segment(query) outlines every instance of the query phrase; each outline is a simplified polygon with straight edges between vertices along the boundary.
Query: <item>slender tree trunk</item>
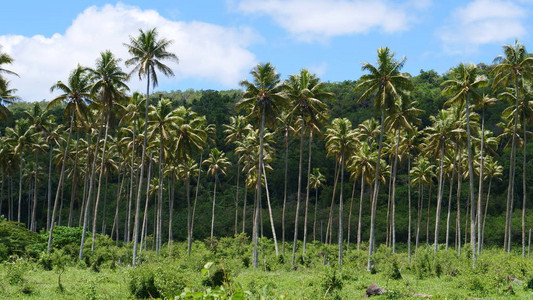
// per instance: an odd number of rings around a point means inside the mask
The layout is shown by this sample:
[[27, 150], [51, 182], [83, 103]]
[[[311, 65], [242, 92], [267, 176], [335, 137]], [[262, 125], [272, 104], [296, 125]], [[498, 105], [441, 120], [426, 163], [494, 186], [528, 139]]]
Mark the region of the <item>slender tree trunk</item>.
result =
[[363, 171], [361, 175], [361, 189], [359, 205], [358, 218], [357, 237], [357, 250], [360, 250], [361, 242], [361, 238], [362, 212], [363, 207], [364, 187], [364, 183], [365, 171]]
[[378, 152], [376, 162], [375, 174], [374, 179], [374, 189], [373, 194], [371, 215], [370, 230], [369, 247], [369, 251], [367, 267], [367, 271], [371, 271], [372, 264], [371, 255], [373, 254], [375, 247], [375, 223], [377, 204], [379, 193], [379, 189], [380, 165], [382, 149], [383, 142], [384, 128], [384, 123], [385, 113], [382, 109], [381, 115], [380, 128], [380, 135], [378, 147]]
[[[47, 248], [47, 253], [50, 253], [52, 243], [53, 231], [55, 224], [55, 220], [57, 207], [59, 199], [59, 195], [62, 188], [64, 177], [66, 162], [68, 151], [65, 151], [63, 155], [62, 165], [60, 175], [60, 177], [54, 203], [52, 214], [50, 221], [50, 227]], [[70, 121], [69, 133], [68, 135], [66, 149], [68, 149], [70, 145], [73, 123], [74, 125], [74, 111], [72, 111]]]
[[212, 209], [211, 228], [211, 234], [210, 236], [211, 240], [213, 239], [214, 231], [215, 210], [216, 192], [216, 187], [217, 183], [216, 181], [217, 177], [217, 173], [215, 173], [214, 176], [214, 181], [213, 200]]
[[306, 197], [305, 207], [304, 218], [304, 223], [303, 244], [303, 254], [305, 255], [306, 246], [307, 238], [308, 208], [309, 204], [310, 186], [311, 163], [312, 153], [312, 145], [313, 135], [312, 130], [309, 130], [309, 136], [308, 157], [308, 165], [307, 176]]
[[327, 244], [328, 242], [328, 236], [329, 238], [329, 242], [331, 245], [331, 240], [333, 228], [333, 215], [335, 200], [336, 193], [338, 181], [340, 174], [340, 168], [338, 168], [338, 162], [336, 159], [335, 168], [335, 177], [333, 189], [332, 197], [330, 205], [328, 220], [328, 221], [325, 238]]
[[397, 173], [399, 154], [399, 146], [400, 140], [401, 134], [400, 136], [401, 131], [399, 129], [398, 132], [395, 153], [393, 169], [392, 183], [391, 206], [392, 211], [391, 220], [392, 251], [395, 253], [396, 245], [396, 240], [395, 219], [395, 198]]
[[23, 153], [20, 154], [19, 173], [19, 184], [18, 203], [17, 218], [17, 222], [21, 223], [21, 216], [22, 196], [22, 174], [24, 158], [23, 157]]
[[143, 241], [146, 248], [146, 244], [147, 226], [148, 208], [149, 200], [149, 195], [151, 175], [152, 165], [152, 152], [150, 152], [150, 155], [148, 165], [147, 180], [146, 184], [145, 203], [141, 233], [140, 241], [140, 245], [139, 249], [143, 249]]
[[[172, 227], [173, 221], [174, 200], [175, 184], [175, 173], [176, 172], [172, 171], [170, 185], [169, 206], [169, 216], [168, 237], [168, 247], [169, 245], [169, 248], [173, 241]], [[187, 207], [188, 211], [187, 220], [187, 233], [189, 232], [190, 226], [190, 200], [188, 187], [186, 188], [187, 198]]]
[[408, 175], [408, 262], [410, 265], [411, 261], [411, 249], [412, 227], [412, 211], [411, 184], [411, 157], [409, 152], [407, 153], [408, 167], [407, 173]]
[[265, 106], [263, 103], [262, 108], [262, 113], [260, 131], [260, 140], [259, 155], [257, 172], [256, 193], [256, 203], [254, 215], [254, 230], [252, 238], [254, 246], [253, 247], [253, 266], [256, 270], [258, 267], [258, 231], [259, 227], [258, 224], [262, 190], [261, 187], [261, 168], [263, 164], [263, 141], [264, 137], [265, 115]]
[[479, 178], [478, 189], [477, 210], [476, 214], [477, 232], [477, 242], [478, 240], [477, 249], [478, 256], [481, 252], [481, 238], [482, 232], [481, 228], [482, 218], [482, 199], [483, 195], [484, 165], [484, 108], [482, 111], [481, 135], [480, 154]]
[[34, 154], [34, 184], [33, 189], [34, 187], [33, 197], [33, 201], [31, 217], [31, 230], [36, 232], [37, 227], [36, 223], [37, 199], [37, 187], [38, 173], [37, 175], [38, 167], [37, 169], [38, 163], [38, 156], [36, 151]]
[[456, 246], [459, 256], [461, 253], [462, 244], [461, 241], [461, 216], [460, 212], [461, 210], [460, 203], [462, 188], [462, 152], [460, 149], [459, 153], [459, 157], [458, 162], [456, 159], [457, 173], [457, 180], [456, 209], [457, 210], [456, 217]]
[[46, 230], [48, 231], [50, 228], [50, 215], [51, 211], [52, 185], [52, 178], [51, 180], [52, 174], [52, 163], [53, 159], [52, 158], [53, 148], [53, 144], [50, 144], [48, 167], [48, 176], [47, 197], [47, 213]]
[[351, 229], [351, 221], [353, 206], [353, 202], [355, 194], [356, 181], [355, 179], [352, 186], [352, 190], [350, 204], [348, 219], [347, 230], [347, 241], [346, 246], [348, 250], [350, 249], [350, 245]]
[[77, 172], [78, 164], [78, 156], [79, 132], [77, 132], [76, 146], [75, 151], [75, 157], [74, 162], [73, 175], [71, 191], [71, 199], [69, 208], [69, 212], [68, 227], [71, 227], [73, 218], [74, 210], [74, 201], [76, 197], [77, 188], [78, 176]]
[[[188, 256], [190, 256], [191, 252], [193, 235], [194, 231], [194, 224], [196, 208], [199, 190], [200, 182], [201, 169], [200, 169], [198, 173], [197, 180], [195, 195], [195, 198], [193, 206], [191, 220], [190, 225], [191, 223], [188, 244]], [[200, 168], [201, 168], [201, 164], [203, 155], [203, 151], [202, 153], [201, 151], [200, 156], [199, 164]]]
[[265, 188], [267, 200], [267, 204], [268, 208], [270, 221], [272, 234], [275, 248], [276, 256], [277, 258], [279, 255], [279, 251], [276, 234], [273, 216], [271, 205], [271, 203], [269, 193], [268, 184], [266, 172], [264, 165], [262, 167], [263, 174], [265, 181]]
[[482, 236], [480, 241], [481, 247], [483, 250], [483, 245], [485, 233], [486, 218], [487, 218], [488, 205], [490, 196], [491, 188], [492, 178], [489, 179], [489, 184], [488, 188], [484, 214], [483, 220], [482, 231]]
[[339, 254], [339, 258], [338, 262], [340, 266], [343, 264], [343, 212], [343, 192], [344, 170], [344, 153], [343, 151], [341, 158], [341, 185], [340, 190], [339, 211], [339, 225], [338, 234]]
[[416, 250], [418, 249], [419, 245], [419, 238], [421, 223], [422, 214], [423, 206], [423, 185], [422, 180], [419, 181], [418, 192], [418, 205], [417, 218], [417, 222], [415, 238], [415, 258], [416, 256]]
[[435, 224], [434, 247], [434, 252], [436, 253], [438, 249], [438, 242], [439, 232], [440, 218], [442, 201], [443, 191], [443, 175], [444, 171], [443, 168], [444, 154], [445, 152], [444, 141], [442, 141], [441, 146], [441, 152], [439, 172], [439, 177], [437, 197], [436, 215]]
[[130, 173], [131, 171], [130, 183], [130, 188], [128, 198], [128, 210], [126, 224], [125, 233], [126, 235], [124, 239], [126, 243], [129, 243], [131, 239], [131, 213], [133, 194], [135, 183], [136, 176], [135, 160], [136, 153], [135, 144], [137, 124], [137, 120], [136, 119], [133, 127], [132, 140], [131, 166]]
[[165, 164], [163, 150], [163, 136], [160, 128], [159, 139], [159, 180], [158, 193], [157, 216], [157, 221], [156, 244], [156, 255], [159, 255], [159, 251], [161, 246], [162, 240], [162, 214], [163, 192], [163, 188], [164, 184], [163, 177], [163, 171]]
[[[282, 253], [285, 254], [285, 216], [287, 197], [287, 193], [288, 171], [288, 157], [289, 135], [289, 131], [287, 127], [285, 130], [285, 160], [284, 181], [284, 194], [283, 198], [282, 217]], [[244, 220], [243, 222], [243, 233], [244, 231]], [[244, 214], [243, 217], [244, 219]]]
[[525, 240], [526, 232], [526, 207], [527, 197], [526, 174], [526, 170], [527, 164], [526, 166], [527, 144], [527, 138], [526, 121], [524, 109], [522, 110], [523, 130], [523, 156], [522, 179], [522, 218], [521, 222], [522, 228], [522, 257], [525, 257], [526, 253], [526, 238]]
[[[140, 206], [141, 194], [142, 190], [145, 160], [147, 144], [147, 136], [148, 118], [149, 96], [150, 75], [148, 71], [147, 76], [147, 88], [145, 104], [145, 116], [143, 140], [143, 145], [141, 163], [141, 167], [139, 175], [139, 179], [137, 195], [136, 200], [136, 207], [134, 221], [133, 240], [134, 240], [132, 261], [132, 265], [135, 266], [137, 261], [138, 241], [139, 222]], [[146, 183], [149, 185], [149, 182]]]
[[475, 209], [474, 186], [474, 173], [471, 143], [470, 115], [470, 113], [468, 97], [465, 97], [465, 104], [467, 123], [467, 142], [468, 158], [468, 162], [470, 198], [470, 233], [472, 256], [473, 264], [475, 265], [477, 257], [476, 252], [476, 237], [475, 214]]
[[454, 177], [455, 173], [455, 169], [453, 169], [452, 172], [451, 177], [449, 181], [449, 189], [448, 208], [446, 224], [446, 245], [445, 249], [448, 250], [449, 246], [449, 237], [450, 229], [451, 211], [452, 199], [453, 189]]
[[428, 206], [427, 211], [426, 230], [426, 245], [429, 245], [429, 235], [430, 221], [431, 203], [432, 194], [433, 182], [431, 177], [430, 180], [428, 194]]
[[92, 227], [92, 236], [91, 251], [94, 251], [97, 229], [96, 231], [99, 202], [101, 194], [101, 186], [103, 174], [105, 173], [104, 166], [105, 161], [106, 149], [108, 134], [110, 119], [110, 110], [106, 117], [106, 126], [104, 136], [104, 141], [102, 151], [102, 155], [100, 167], [100, 171], [97, 190], [93, 216]]
[[515, 108], [513, 126], [513, 133], [511, 143], [511, 149], [509, 177], [507, 193], [506, 204], [506, 222], [505, 226], [504, 247], [504, 251], [510, 253], [511, 247], [511, 238], [512, 216], [512, 209], [514, 197], [515, 163], [516, 165], [516, 144], [517, 126], [518, 116], [519, 94], [519, 80], [517, 76], [515, 79]]
[[303, 162], [303, 145], [305, 129], [305, 122], [302, 116], [301, 120], [302, 126], [301, 124], [299, 155], [300, 153], [299, 160], [298, 183], [297, 196], [295, 216], [294, 235], [293, 243], [293, 247], [291, 263], [293, 266], [295, 263], [295, 259], [297, 246], [298, 236], [298, 222], [300, 205], [301, 195], [302, 168]]
[[238, 159], [237, 164], [237, 184], [236, 188], [235, 205], [235, 214], [234, 231], [234, 235], [237, 235], [238, 233], [238, 215], [239, 201], [239, 197], [240, 171], [240, 162]]
[[316, 226], [317, 216], [318, 198], [318, 186], [315, 190], [315, 201], [314, 210], [313, 227], [313, 243], [316, 239]]
[[116, 206], [113, 224], [111, 232], [111, 238], [113, 237], [113, 233], [114, 233], [116, 228], [116, 239], [118, 243], [119, 237], [119, 210], [122, 191], [126, 175], [126, 170], [120, 179], [120, 175], [121, 171], [119, 169], [119, 188], [117, 193]]
[[244, 194], [243, 211], [243, 216], [242, 229], [242, 233], [245, 233], [245, 228], [246, 212], [247, 200], [248, 192], [246, 184], [245, 185]]

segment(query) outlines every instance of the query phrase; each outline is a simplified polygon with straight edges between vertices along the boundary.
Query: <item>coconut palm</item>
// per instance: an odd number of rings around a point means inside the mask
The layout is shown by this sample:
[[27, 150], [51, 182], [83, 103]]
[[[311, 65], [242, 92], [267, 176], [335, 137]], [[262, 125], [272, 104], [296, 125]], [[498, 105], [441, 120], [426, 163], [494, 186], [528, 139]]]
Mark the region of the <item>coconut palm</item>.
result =
[[18, 90], [9, 88], [9, 87], [10, 82], [8, 81], [0, 80], [0, 118], [2, 119], [6, 119], [10, 117], [11, 113], [8, 108], [7, 110], [7, 105], [13, 104], [15, 100], [21, 99], [17, 96], [13, 94], [17, 92], [17, 91]]
[[[178, 59], [176, 55], [167, 51], [167, 49], [173, 42], [165, 39], [158, 39], [158, 33], [156, 28], [147, 31], [139, 30], [139, 37], [134, 37], [130, 36], [130, 44], [124, 44], [128, 49], [128, 51], [132, 57], [126, 61], [126, 66], [135, 66], [129, 75], [137, 73], [140, 80], [145, 76], [147, 80], [146, 95], [146, 102], [145, 119], [148, 120], [148, 104], [150, 85], [155, 88], [158, 84], [158, 80], [156, 71], [162, 72], [166, 76], [174, 76], [173, 70], [163, 63], [164, 60], [169, 60], [177, 63]], [[136, 264], [137, 256], [138, 230], [139, 224], [140, 202], [145, 164], [147, 141], [147, 124], [145, 122], [141, 166], [139, 177], [138, 188], [136, 200], [136, 209], [134, 225], [134, 237], [133, 256], [132, 261], [134, 266]]]
[[[303, 143], [307, 128], [316, 127], [326, 119], [327, 111], [327, 106], [322, 101], [333, 97], [333, 94], [324, 90], [324, 85], [315, 74], [310, 73], [307, 69], [302, 69], [299, 74], [294, 75], [290, 75], [284, 85], [285, 92], [291, 103], [291, 108], [289, 113], [293, 118], [299, 122], [300, 146], [300, 152], [298, 182], [298, 187], [295, 218], [295, 225], [293, 245], [292, 263], [294, 263], [298, 234], [298, 223], [301, 192], [302, 171], [303, 159]], [[308, 180], [307, 187], [304, 220], [303, 252], [305, 255], [307, 232], [307, 225], [309, 198], [309, 177], [311, 170], [311, 152], [309, 152], [309, 159], [307, 176]], [[309, 134], [309, 149], [311, 150], [312, 131], [310, 129]]]
[[220, 174], [225, 175], [227, 168], [231, 165], [229, 161], [225, 156], [224, 152], [221, 151], [216, 148], [212, 148], [208, 159], [204, 160], [203, 164], [208, 166], [208, 172], [214, 179], [213, 202], [212, 208], [211, 229], [211, 234], [210, 236], [213, 240], [214, 232], [214, 227], [216, 200], [216, 191], [218, 175]]
[[474, 174], [472, 157], [471, 138], [471, 132], [470, 101], [477, 102], [482, 96], [478, 90], [488, 84], [487, 77], [478, 75], [476, 66], [472, 64], [464, 64], [462, 63], [450, 72], [451, 79], [445, 81], [441, 84], [444, 88], [442, 93], [446, 95], [451, 95], [451, 97], [444, 105], [455, 105], [464, 108], [466, 114], [468, 166], [470, 197], [470, 236], [473, 262], [475, 263], [477, 257], [476, 252], [475, 200], [474, 193]]
[[[225, 129], [224, 131], [227, 135], [225, 139], [227, 144], [231, 143], [235, 143], [239, 141], [251, 130], [251, 126], [246, 122], [245, 116], [231, 116], [230, 119], [230, 124], [224, 124]], [[234, 234], [237, 235], [238, 231], [238, 216], [239, 198], [240, 176], [240, 162], [237, 158], [237, 173], [236, 184], [235, 207], [235, 223]]]
[[412, 185], [418, 185], [418, 202], [417, 219], [415, 239], [415, 249], [419, 248], [418, 247], [419, 241], [419, 235], [421, 223], [423, 204], [424, 185], [430, 183], [435, 175], [434, 172], [435, 166], [431, 164], [428, 158], [424, 156], [418, 156], [414, 163], [415, 165], [411, 170]]
[[337, 118], [332, 121], [331, 125], [326, 132], [326, 146], [328, 153], [328, 155], [335, 156], [341, 168], [340, 173], [341, 180], [339, 206], [339, 227], [338, 232], [339, 254], [339, 264], [342, 265], [343, 261], [343, 193], [344, 169], [346, 165], [346, 161], [349, 157], [356, 145], [356, 137], [357, 133], [354, 129], [353, 131], [351, 122], [345, 118], [341, 119]]
[[326, 179], [326, 177], [321, 173], [319, 168], [313, 168], [313, 172], [310, 175], [310, 184], [311, 188], [315, 189], [315, 199], [313, 225], [313, 241], [315, 241], [316, 233], [316, 221], [317, 217], [318, 197], [318, 189], [325, 183]]
[[485, 232], [485, 227], [489, 202], [491, 190], [492, 181], [495, 177], [501, 181], [501, 176], [503, 176], [503, 168], [492, 156], [488, 156], [483, 160], [485, 161], [484, 166], [485, 170], [484, 171], [484, 180], [489, 179], [489, 183], [487, 193], [485, 206], [482, 226], [481, 245], [481, 250], [483, 247]]
[[[381, 115], [380, 126], [384, 128], [385, 115], [391, 113], [394, 109], [395, 104], [398, 99], [405, 95], [405, 93], [413, 88], [411, 81], [409, 79], [410, 75], [405, 73], [400, 72], [406, 60], [405, 57], [400, 60], [394, 59], [394, 53], [387, 47], [378, 49], [378, 59], [376, 67], [369, 63], [363, 63], [362, 70], [370, 73], [362, 75], [355, 89], [357, 92], [362, 92], [358, 101], [369, 98], [373, 98], [375, 108]], [[371, 216], [369, 246], [369, 255], [368, 259], [367, 270], [370, 271], [371, 267], [371, 256], [375, 249], [375, 222], [376, 212], [372, 209]], [[383, 141], [383, 131], [381, 131], [378, 145], [378, 152], [374, 178], [380, 178], [380, 166]], [[372, 204], [372, 208], [375, 207], [377, 202], [379, 191], [379, 181], [375, 179], [374, 186]]]
[[[269, 63], [257, 65], [251, 72], [253, 79], [252, 83], [244, 79], [240, 84], [245, 90], [242, 100], [237, 103], [237, 109], [247, 109], [249, 113], [247, 118], [255, 120], [259, 124], [259, 137], [260, 141], [259, 146], [257, 174], [261, 174], [263, 162], [263, 148], [264, 130], [265, 126], [274, 125], [276, 117], [286, 103], [286, 97], [282, 92], [282, 87], [279, 74], [275, 71], [275, 67]], [[252, 237], [254, 245], [253, 256], [253, 264], [254, 268], [258, 268], [258, 254], [257, 250], [258, 228], [259, 205], [261, 201], [261, 176], [257, 176], [256, 189], [256, 208], [254, 214], [254, 231]], [[274, 232], [274, 240], [277, 254], [278, 254], [277, 243]]]
[[396, 102], [395, 108], [393, 110], [387, 117], [385, 121], [388, 130], [397, 130], [392, 169], [392, 180], [391, 185], [392, 189], [390, 197], [391, 201], [391, 223], [392, 249], [395, 253], [395, 195], [397, 166], [400, 154], [400, 144], [401, 132], [405, 131], [410, 132], [414, 131], [414, 126], [420, 125], [421, 121], [417, 116], [423, 113], [423, 111], [417, 108], [418, 102], [409, 100], [407, 97], [401, 97]]
[[[497, 56], [493, 62], [497, 64], [491, 73], [495, 76], [492, 85], [493, 89], [500, 87], [507, 88], [510, 84], [514, 86], [515, 98], [515, 107], [519, 106], [519, 98], [520, 86], [525, 78], [529, 78], [533, 73], [533, 58], [528, 54], [524, 45], [515, 40], [513, 45], [507, 44], [502, 46], [504, 55]], [[506, 206], [506, 218], [504, 244], [504, 251], [510, 252], [511, 246], [511, 227], [512, 211], [511, 209], [514, 198], [515, 165], [516, 161], [516, 144], [515, 137], [517, 132], [518, 110], [515, 110], [511, 148], [509, 179], [507, 191]]]

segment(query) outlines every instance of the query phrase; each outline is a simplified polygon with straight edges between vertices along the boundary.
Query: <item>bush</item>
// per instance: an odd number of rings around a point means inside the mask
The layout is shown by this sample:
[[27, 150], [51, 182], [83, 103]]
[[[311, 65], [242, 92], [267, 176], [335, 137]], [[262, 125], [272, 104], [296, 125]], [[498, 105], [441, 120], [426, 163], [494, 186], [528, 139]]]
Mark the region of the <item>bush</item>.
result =
[[133, 269], [129, 274], [129, 282], [128, 287], [131, 293], [134, 297], [143, 299], [146, 298], [157, 298], [161, 296], [155, 285], [155, 271], [153, 266], [146, 265], [148, 266], [141, 266]]
[[0, 261], [5, 261], [9, 256], [14, 255], [21, 256], [28, 255], [32, 257], [37, 257], [39, 252], [42, 250], [35, 246], [43, 242], [38, 234], [25, 228], [25, 224], [21, 223], [2, 220], [4, 221], [0, 221]]

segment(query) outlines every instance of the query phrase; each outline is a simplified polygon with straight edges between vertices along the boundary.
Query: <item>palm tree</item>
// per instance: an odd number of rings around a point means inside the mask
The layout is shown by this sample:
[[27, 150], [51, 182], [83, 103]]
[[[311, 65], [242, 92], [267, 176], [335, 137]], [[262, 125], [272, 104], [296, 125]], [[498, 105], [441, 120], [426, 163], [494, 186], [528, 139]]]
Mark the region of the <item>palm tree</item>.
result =
[[[158, 39], [158, 33], [156, 28], [147, 31], [139, 30], [139, 35], [137, 38], [130, 36], [130, 44], [124, 44], [127, 48], [132, 57], [126, 61], [126, 66], [134, 66], [134, 69], [130, 72], [130, 76], [134, 73], [138, 74], [140, 80], [145, 76], [147, 80], [145, 120], [148, 120], [148, 101], [151, 81], [154, 88], [158, 85], [158, 80], [156, 70], [161, 72], [166, 76], [175, 76], [172, 70], [161, 61], [168, 60], [179, 62], [176, 55], [167, 51], [172, 42], [165, 39]], [[142, 152], [141, 169], [139, 175], [138, 189], [136, 200], [136, 209], [134, 225], [134, 241], [132, 262], [135, 266], [137, 258], [138, 230], [139, 224], [140, 202], [145, 164], [147, 141], [147, 121], [144, 127], [143, 149]]]
[[[226, 124], [222, 125], [226, 128], [224, 131], [227, 135], [225, 141], [226, 139], [226, 144], [233, 143], [235, 144], [247, 135], [251, 127], [246, 121], [245, 116], [231, 116], [230, 119], [230, 124]], [[238, 231], [238, 212], [239, 200], [240, 168], [240, 161], [241, 160], [237, 159], [237, 173], [236, 184], [235, 207], [235, 223], [234, 234], [237, 235]]]
[[11, 112], [7, 109], [7, 105], [8, 105], [12, 104], [15, 100], [19, 100], [20, 98], [13, 94], [18, 90], [14, 89], [10, 89], [9, 86], [9, 81], [0, 80], [0, 118], [5, 119], [9, 118], [11, 116]]
[[435, 176], [434, 171], [435, 166], [431, 164], [428, 158], [424, 156], [418, 156], [415, 162], [415, 166], [411, 170], [411, 176], [412, 180], [410, 184], [418, 185], [418, 200], [417, 221], [415, 239], [415, 249], [419, 248], [418, 247], [419, 241], [419, 235], [421, 223], [423, 205], [423, 201], [424, 185], [429, 184], [434, 179], [431, 179]]
[[[507, 88], [510, 83], [514, 86], [515, 98], [515, 107], [518, 107], [519, 101], [519, 91], [521, 82], [525, 78], [529, 78], [533, 73], [533, 58], [528, 54], [524, 45], [515, 40], [514, 45], [507, 44], [503, 46], [504, 55], [497, 56], [494, 61], [497, 65], [492, 71], [494, 78], [492, 85], [493, 89], [500, 86]], [[516, 162], [516, 144], [515, 137], [517, 132], [518, 110], [515, 110], [511, 148], [509, 179], [507, 191], [506, 206], [506, 218], [504, 244], [504, 251], [510, 252], [511, 246], [511, 227], [512, 211], [511, 209], [514, 197], [515, 164]]]
[[488, 206], [490, 197], [492, 181], [495, 178], [499, 178], [501, 182], [501, 178], [498, 177], [503, 176], [503, 166], [499, 165], [499, 164], [492, 156], [488, 156], [485, 158], [484, 169], [485, 167], [484, 176], [484, 180], [489, 179], [489, 183], [486, 200], [484, 213], [482, 226], [481, 245], [481, 250], [483, 247], [484, 235], [485, 231], [485, 227], [487, 215]]
[[391, 215], [392, 225], [391, 224], [392, 248], [393, 252], [395, 252], [395, 194], [397, 166], [400, 153], [400, 140], [402, 131], [412, 132], [414, 130], [413, 126], [420, 125], [421, 121], [417, 116], [423, 113], [423, 111], [417, 108], [418, 102], [412, 101], [405, 97], [401, 97], [397, 101], [394, 109], [389, 116], [385, 119], [388, 129], [397, 131], [394, 154], [394, 160], [392, 166], [392, 181], [391, 183], [392, 191], [390, 196], [391, 200], [391, 207], [392, 211]]
[[447, 80], [441, 84], [444, 88], [442, 93], [451, 95], [451, 98], [444, 104], [449, 105], [453, 104], [465, 108], [467, 123], [467, 141], [468, 163], [469, 184], [470, 194], [470, 218], [471, 226], [470, 233], [472, 253], [473, 262], [475, 263], [477, 257], [476, 252], [475, 202], [474, 193], [474, 173], [472, 157], [471, 140], [470, 98], [476, 103], [482, 96], [479, 94], [478, 89], [488, 84], [486, 77], [477, 75], [477, 67], [472, 64], [465, 64], [461, 63], [459, 66], [453, 69], [450, 74], [452, 79]]
[[[282, 87], [279, 74], [275, 71], [275, 67], [269, 63], [257, 65], [251, 72], [253, 78], [253, 82], [244, 80], [240, 83], [245, 89], [242, 100], [237, 103], [237, 109], [246, 108], [249, 112], [247, 119], [253, 119], [260, 124], [259, 129], [259, 152], [258, 159], [257, 174], [261, 174], [263, 163], [263, 150], [264, 128], [269, 125], [274, 125], [276, 116], [282, 109], [286, 102], [286, 98], [282, 91]], [[257, 250], [259, 205], [261, 201], [261, 176], [257, 176], [256, 189], [256, 208], [254, 214], [254, 231], [252, 237], [254, 245], [253, 256], [253, 264], [254, 268], [258, 268], [258, 255]], [[277, 243], [274, 231], [274, 241], [277, 250]]]
[[[388, 47], [378, 49], [378, 59], [376, 67], [369, 63], [363, 63], [362, 70], [370, 73], [362, 75], [355, 89], [358, 92], [362, 92], [358, 101], [369, 98], [373, 98], [376, 110], [380, 112], [381, 116], [380, 124], [383, 129], [385, 115], [390, 113], [394, 110], [395, 102], [401, 97], [405, 95], [405, 92], [412, 89], [412, 84], [409, 79], [410, 75], [405, 73], [400, 72], [406, 60], [405, 57], [400, 60], [394, 59], [394, 54]], [[371, 214], [370, 234], [369, 243], [369, 255], [368, 259], [367, 270], [371, 271], [371, 256], [375, 248], [375, 222], [376, 212], [372, 209]], [[378, 153], [376, 161], [375, 175], [374, 178], [380, 178], [380, 167], [383, 138], [383, 131], [381, 131], [378, 146]], [[375, 179], [374, 186], [372, 204], [372, 208], [375, 207], [378, 199], [379, 189], [379, 181]]]
[[213, 240], [214, 231], [215, 209], [217, 179], [219, 174], [225, 175], [227, 169], [230, 165], [230, 163], [226, 157], [224, 153], [216, 148], [212, 148], [208, 159], [204, 160], [203, 164], [208, 165], [208, 174], [214, 177], [213, 205], [212, 208], [211, 230], [211, 234], [210, 236]]
[[[296, 250], [298, 233], [298, 222], [301, 193], [302, 168], [303, 152], [303, 142], [307, 126], [311, 129], [315, 128], [326, 119], [327, 111], [327, 106], [321, 100], [332, 98], [333, 94], [324, 90], [324, 85], [319, 80], [316, 74], [311, 74], [307, 69], [302, 69], [298, 75], [290, 75], [284, 86], [287, 95], [291, 103], [292, 110], [288, 113], [300, 122], [300, 151], [298, 184], [297, 201], [295, 217], [295, 226], [293, 246], [293, 265]], [[307, 233], [307, 225], [309, 198], [309, 177], [311, 170], [311, 152], [309, 152], [308, 163], [306, 198], [304, 220], [303, 253], [305, 254]], [[309, 150], [311, 150], [312, 130], [309, 130]]]
[[321, 173], [319, 168], [313, 168], [313, 172], [310, 175], [310, 184], [311, 188], [315, 189], [315, 203], [314, 208], [313, 229], [313, 241], [315, 241], [316, 233], [317, 208], [318, 206], [318, 189], [325, 183], [326, 179], [326, 177]]
[[456, 129], [452, 111], [448, 110], [440, 110], [436, 116], [429, 116], [433, 126], [426, 127], [425, 131], [426, 151], [423, 151], [434, 157], [438, 157], [437, 161], [439, 162], [439, 169], [437, 199], [435, 225], [434, 246], [434, 252], [438, 251], [438, 241], [441, 209], [444, 185], [443, 179], [444, 171], [444, 163], [446, 151], [446, 145], [449, 144], [451, 137]]
[[[359, 207], [358, 216], [357, 239], [357, 250], [360, 250], [361, 242], [362, 217], [363, 201], [365, 186], [365, 184], [371, 185], [372, 181], [372, 176], [375, 166], [375, 161], [378, 153], [375, 150], [374, 144], [369, 144], [368, 140], [362, 140], [359, 130], [357, 130], [359, 141], [358, 145], [355, 146], [355, 150], [352, 154], [348, 161], [348, 169], [351, 173], [351, 179], [355, 182], [359, 177], [361, 181]], [[350, 229], [348, 229], [348, 238], [349, 236]]]
[[329, 155], [335, 156], [340, 166], [341, 170], [340, 172], [341, 176], [340, 196], [339, 205], [339, 227], [338, 232], [339, 254], [339, 264], [342, 265], [343, 261], [343, 192], [344, 172], [344, 168], [346, 164], [346, 160], [350, 155], [356, 145], [356, 131], [352, 129], [352, 124], [348, 119], [344, 118], [343, 119], [337, 118], [332, 121], [331, 127], [326, 130], [326, 147]]
[[[4, 80], [4, 77], [3, 79], [2, 74], [7, 74], [12, 75], [19, 76], [18, 74], [14, 72], [4, 68], [2, 65], [12, 64], [14, 60], [13, 59], [11, 56], [6, 53], [4, 53], [0, 52], [0, 81]], [[0, 49], [1, 51], [1, 47], [0, 45]]]

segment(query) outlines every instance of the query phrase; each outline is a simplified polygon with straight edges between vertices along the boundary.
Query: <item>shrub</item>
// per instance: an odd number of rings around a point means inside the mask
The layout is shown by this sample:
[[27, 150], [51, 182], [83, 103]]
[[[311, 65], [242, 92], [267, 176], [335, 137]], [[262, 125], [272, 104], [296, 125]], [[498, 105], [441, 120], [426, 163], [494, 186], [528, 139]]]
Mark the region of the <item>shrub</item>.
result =
[[153, 266], [148, 265], [144, 265], [133, 269], [129, 273], [129, 280], [128, 287], [132, 295], [137, 298], [157, 298], [161, 296], [155, 285], [155, 271]]
[[0, 221], [0, 261], [4, 261], [11, 255], [17, 255], [19, 256], [28, 255], [32, 257], [37, 257], [39, 252], [42, 250], [37, 247], [42, 241], [38, 234], [25, 228], [25, 225], [21, 223], [3, 220], [5, 221]]

